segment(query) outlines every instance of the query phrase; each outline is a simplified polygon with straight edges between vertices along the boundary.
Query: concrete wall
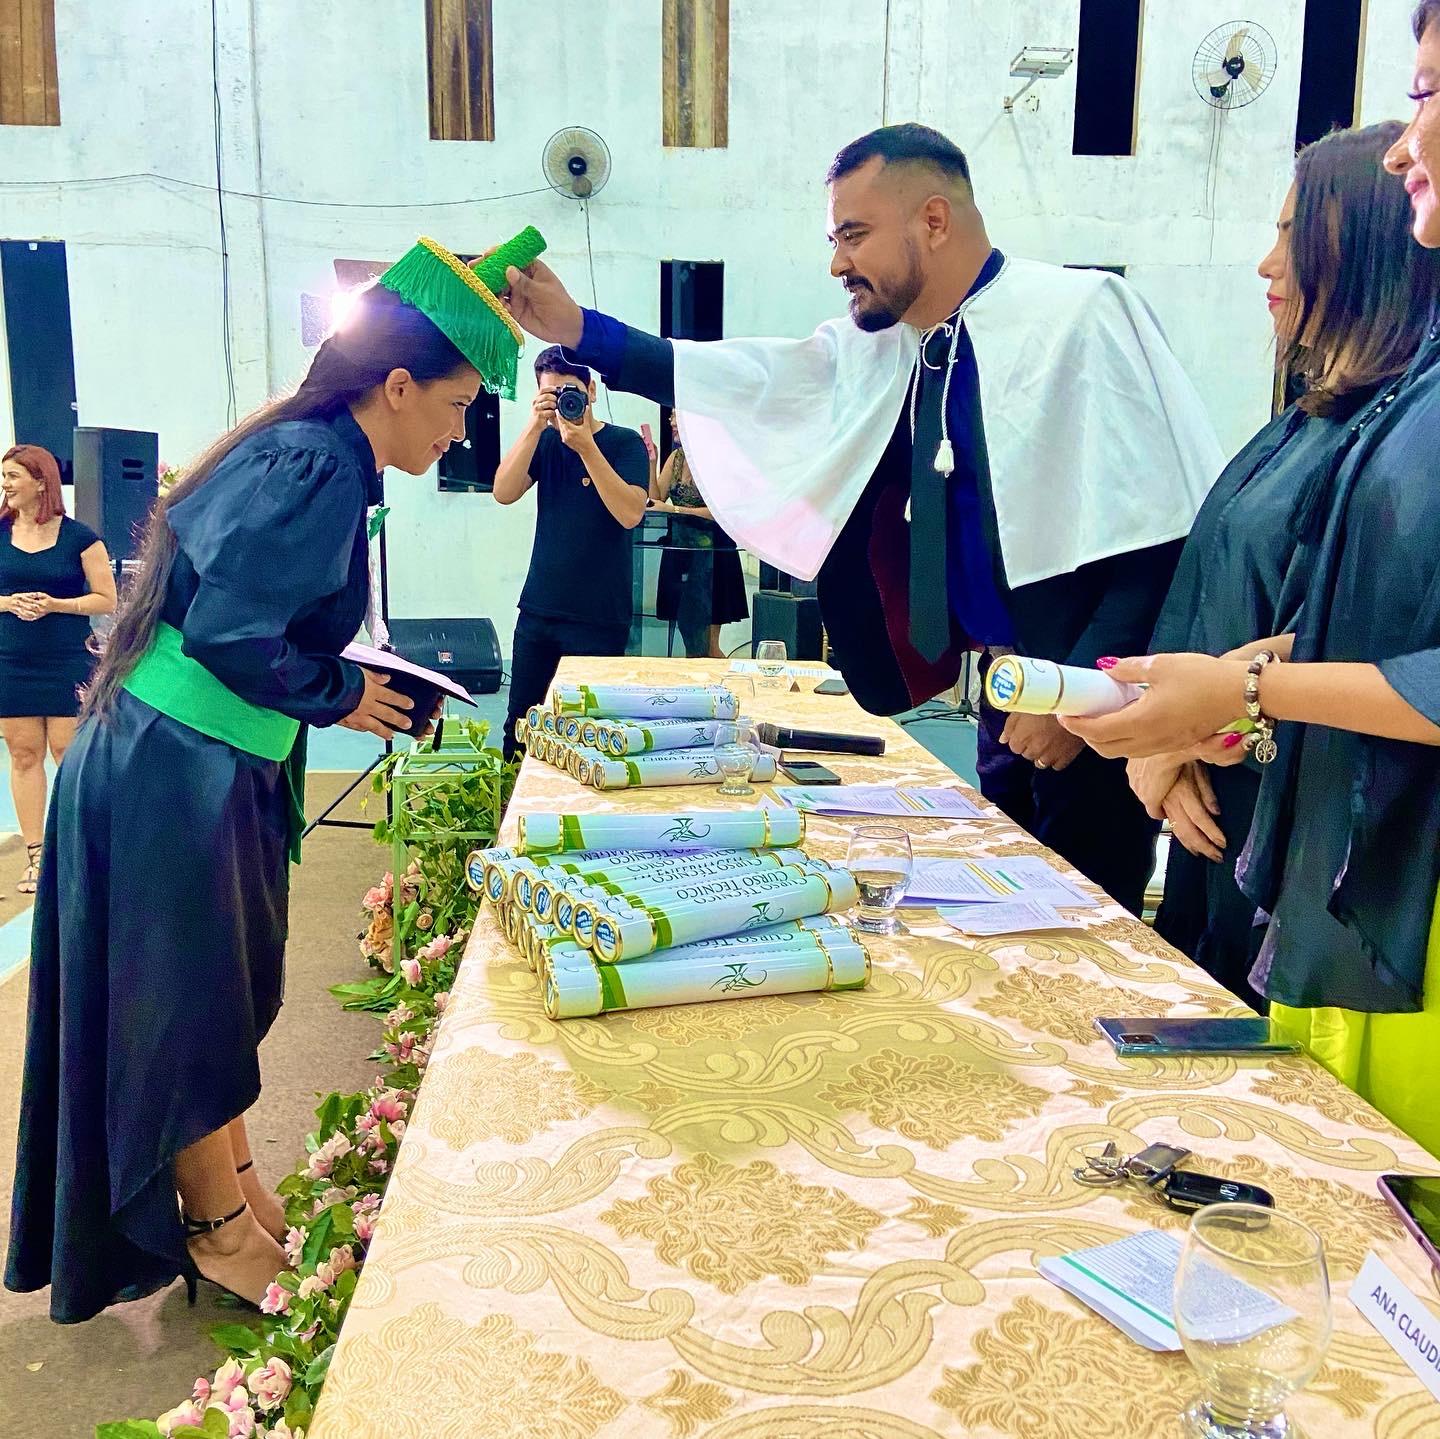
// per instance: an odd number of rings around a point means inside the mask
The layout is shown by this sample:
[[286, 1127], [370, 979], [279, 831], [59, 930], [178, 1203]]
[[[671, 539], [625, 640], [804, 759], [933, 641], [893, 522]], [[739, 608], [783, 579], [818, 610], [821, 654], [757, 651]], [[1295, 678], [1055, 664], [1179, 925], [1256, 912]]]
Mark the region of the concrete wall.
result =
[[[1195, 46], [1231, 9], [1147, 0], [1136, 156], [1110, 159], [1071, 156], [1074, 74], [1038, 84], [1010, 116], [1008, 61], [1023, 45], [1074, 45], [1080, 0], [890, 0], [887, 56], [884, 0], [732, 0], [730, 147], [717, 151], [665, 151], [660, 144], [660, 5], [647, 0], [565, 7], [563, 26], [524, 0], [495, 0], [497, 141], [478, 145], [428, 140], [423, 0], [219, 0], [220, 140], [227, 188], [285, 199], [227, 198], [235, 402], [241, 413], [304, 373], [299, 297], [333, 285], [332, 258], [388, 258], [425, 232], [460, 250], [478, 250], [532, 221], [548, 235], [551, 261], [588, 303], [591, 293], [583, 213], [542, 188], [540, 149], [553, 130], [575, 123], [599, 130], [613, 150], [614, 176], [590, 212], [598, 304], [639, 325], [657, 325], [661, 258], [724, 260], [727, 333], [804, 333], [843, 304], [826, 268], [823, 169], [841, 144], [883, 120], [922, 119], [945, 130], [971, 153], [978, 194], [997, 245], [1054, 262], [1121, 263], [1157, 310], [1229, 445], [1237, 446], [1268, 413], [1270, 328], [1254, 266], [1267, 247], [1291, 166], [1303, 0], [1254, 0], [1243, 10], [1275, 37], [1282, 63], [1270, 90], [1254, 105], [1220, 116], [1196, 96], [1189, 71]], [[231, 399], [223, 361], [209, 10], [189, 0], [57, 0], [62, 123], [58, 129], [0, 129], [0, 236], [68, 242], [80, 423], [157, 428], [164, 458], [179, 463], [225, 426]], [[533, 530], [530, 503], [502, 509], [487, 496], [439, 494], [432, 478], [389, 477], [394, 613], [491, 615], [507, 643]], [[1370, 0], [1364, 90], [1367, 119], [1401, 112], [1409, 67], [1408, 0]], [[630, 426], [657, 419], [653, 407], [616, 395], [613, 418]], [[517, 406], [502, 406], [505, 444], [524, 420], [524, 383]], [[0, 385], [0, 438], [8, 438], [8, 386]]]

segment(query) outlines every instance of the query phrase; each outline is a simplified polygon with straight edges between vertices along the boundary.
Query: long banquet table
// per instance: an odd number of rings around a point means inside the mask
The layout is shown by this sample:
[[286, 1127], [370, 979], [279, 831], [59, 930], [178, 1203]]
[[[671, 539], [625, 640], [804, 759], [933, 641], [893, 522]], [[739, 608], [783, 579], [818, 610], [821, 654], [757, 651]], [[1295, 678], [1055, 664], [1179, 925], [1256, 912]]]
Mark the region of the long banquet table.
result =
[[[1384, 1170], [1437, 1172], [1437, 1162], [1307, 1058], [1118, 1060], [1091, 1027], [1096, 1016], [1234, 1012], [1237, 1002], [1116, 904], [1079, 914], [1084, 930], [966, 942], [931, 910], [907, 910], [910, 937], [872, 942], [873, 980], [863, 992], [760, 998], [549, 1022], [534, 978], [484, 911], [471, 937], [310, 1439], [930, 1439], [943, 1435], [1071, 1439], [1177, 1433], [1172, 1416], [1199, 1388], [1184, 1356], [1150, 1354], [1035, 1273], [1037, 1259], [1153, 1226], [1180, 1232], [1186, 1221], [1146, 1192], [1085, 1189], [1070, 1176], [1078, 1146], [1112, 1140], [1126, 1152], [1168, 1138], [1195, 1150], [1191, 1166], [1259, 1183], [1324, 1236], [1335, 1294], [1335, 1335], [1321, 1374], [1290, 1408], [1310, 1436], [1409, 1439], [1440, 1433], [1440, 1407], [1344, 1297], [1370, 1248], [1433, 1300], [1429, 1271], [1375, 1192]], [[827, 760], [846, 781], [916, 784], [957, 781], [895, 723], [863, 714], [851, 699], [761, 694], [758, 717], [885, 735], [884, 758]], [[690, 787], [598, 794], [527, 760], [500, 842], [524, 811], [719, 807], [715, 792]], [[984, 820], [905, 820], [919, 853], [1053, 854], [994, 812]], [[720, 662], [565, 660], [559, 677], [571, 681], [685, 682], [719, 677]], [[811, 819], [807, 848], [843, 860], [850, 820]]]

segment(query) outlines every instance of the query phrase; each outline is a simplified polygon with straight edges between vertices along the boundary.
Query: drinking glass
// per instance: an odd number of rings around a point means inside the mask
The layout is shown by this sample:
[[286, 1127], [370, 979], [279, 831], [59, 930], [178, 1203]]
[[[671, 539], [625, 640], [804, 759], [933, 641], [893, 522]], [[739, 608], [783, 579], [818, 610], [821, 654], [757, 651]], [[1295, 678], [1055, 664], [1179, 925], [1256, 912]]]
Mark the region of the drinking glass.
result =
[[785, 667], [788, 657], [786, 646], [783, 641], [767, 640], [759, 643], [756, 649], [756, 656], [760, 676], [756, 687], [771, 690], [788, 690], [788, 679], [785, 673]]
[[722, 681], [723, 688], [735, 698], [737, 705], [737, 716], [742, 717], [753, 711], [756, 692], [755, 678], [748, 674], [726, 674]]
[[742, 718], [732, 722], [721, 722], [716, 725], [714, 742], [717, 766], [723, 781], [716, 792], [721, 795], [734, 797], [753, 795], [755, 791], [748, 781], [759, 756], [758, 739], [753, 723]]
[[907, 933], [894, 914], [907, 889], [913, 866], [912, 848], [909, 835], [903, 828], [877, 825], [856, 827], [850, 842], [847, 863], [859, 890], [859, 905], [853, 923], [855, 928], [874, 934], [891, 935]]
[[1200, 1378], [1203, 1392], [1182, 1414], [1182, 1432], [1193, 1439], [1279, 1439], [1296, 1433], [1283, 1412], [1287, 1398], [1305, 1386], [1320, 1369], [1331, 1335], [1331, 1301], [1322, 1241], [1310, 1227], [1284, 1214], [1255, 1205], [1224, 1202], [1195, 1212], [1175, 1280], [1175, 1322], [1185, 1351]]

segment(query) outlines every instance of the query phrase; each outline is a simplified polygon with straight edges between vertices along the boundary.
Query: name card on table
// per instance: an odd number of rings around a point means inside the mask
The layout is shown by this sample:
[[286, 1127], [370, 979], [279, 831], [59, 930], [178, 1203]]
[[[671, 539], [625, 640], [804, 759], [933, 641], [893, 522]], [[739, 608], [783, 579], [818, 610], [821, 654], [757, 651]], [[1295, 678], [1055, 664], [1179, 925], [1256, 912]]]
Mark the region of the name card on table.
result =
[[1410, 1367], [1436, 1398], [1440, 1400], [1440, 1322], [1380, 1258], [1371, 1251], [1351, 1288], [1350, 1297], [1362, 1314]]

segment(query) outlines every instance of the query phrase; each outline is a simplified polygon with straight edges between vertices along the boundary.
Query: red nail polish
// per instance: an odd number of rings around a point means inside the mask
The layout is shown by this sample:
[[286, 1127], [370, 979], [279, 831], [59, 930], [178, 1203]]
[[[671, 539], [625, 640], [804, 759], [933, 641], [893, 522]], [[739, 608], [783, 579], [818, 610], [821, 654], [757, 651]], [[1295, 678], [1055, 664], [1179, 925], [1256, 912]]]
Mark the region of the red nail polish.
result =
[[1242, 739], [1241, 735], [1237, 733], [1232, 733], [1225, 736], [1223, 742], [1225, 748], [1232, 748], [1241, 743]]
[[1118, 657], [1100, 657], [1096, 662], [1097, 667], [1102, 670], [1108, 670], [1114, 667], [1118, 662]]

